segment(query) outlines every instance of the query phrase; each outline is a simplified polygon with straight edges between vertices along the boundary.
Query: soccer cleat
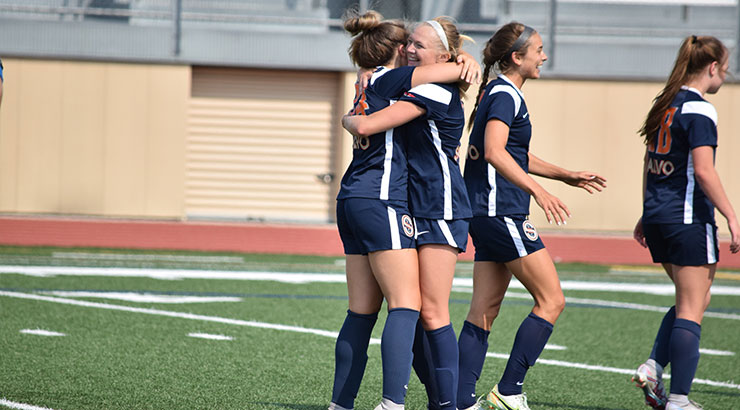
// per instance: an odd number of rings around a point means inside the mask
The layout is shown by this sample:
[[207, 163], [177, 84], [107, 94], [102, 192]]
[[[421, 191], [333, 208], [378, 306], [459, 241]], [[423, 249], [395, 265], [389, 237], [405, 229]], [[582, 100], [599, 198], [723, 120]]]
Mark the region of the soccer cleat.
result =
[[402, 404], [398, 404], [388, 399], [384, 398], [383, 398], [381, 402], [374, 410], [404, 410], [404, 405]]
[[352, 408], [348, 409], [341, 406], [333, 402], [331, 402], [328, 408], [328, 410], [353, 410]]
[[488, 394], [486, 398], [490, 409], [499, 410], [530, 410], [527, 404], [527, 400], [526, 393], [515, 395], [505, 396], [499, 393], [497, 384]]
[[489, 401], [482, 397], [480, 397], [476, 402], [476, 403], [469, 407], [464, 409], [458, 409], [461, 410], [489, 410], [494, 409], [493, 404], [489, 402]]
[[665, 410], [703, 410], [703, 407], [701, 406], [697, 403], [693, 401], [689, 400], [688, 404], [681, 405], [670, 402], [666, 405]]
[[655, 409], [664, 410], [668, 401], [662, 379], [662, 369], [658, 369], [651, 363], [646, 362], [640, 365], [632, 377], [632, 380], [638, 388], [642, 389], [645, 397], [645, 404]]

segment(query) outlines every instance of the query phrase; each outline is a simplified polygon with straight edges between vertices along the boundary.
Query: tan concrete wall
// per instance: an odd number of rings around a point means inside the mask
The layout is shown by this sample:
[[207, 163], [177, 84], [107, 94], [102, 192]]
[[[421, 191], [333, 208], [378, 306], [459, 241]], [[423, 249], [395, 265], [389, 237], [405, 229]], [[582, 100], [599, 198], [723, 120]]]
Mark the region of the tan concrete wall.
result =
[[190, 95], [190, 66], [177, 66], [13, 59], [2, 59], [5, 66], [5, 89], [0, 118], [0, 212], [17, 213], [72, 214], [158, 218], [180, 218], [183, 214], [184, 147], [187, 103]]

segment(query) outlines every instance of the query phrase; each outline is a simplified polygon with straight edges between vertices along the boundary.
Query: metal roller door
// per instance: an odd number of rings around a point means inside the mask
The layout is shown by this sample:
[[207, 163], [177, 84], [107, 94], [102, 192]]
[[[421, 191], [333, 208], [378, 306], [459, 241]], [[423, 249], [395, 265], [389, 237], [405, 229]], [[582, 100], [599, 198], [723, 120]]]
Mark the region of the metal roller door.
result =
[[316, 221], [324, 222], [332, 219], [334, 201], [330, 183], [332, 171], [332, 137], [337, 121], [334, 109], [337, 98], [338, 78], [334, 73], [194, 67], [186, 149], [186, 168], [185, 211], [188, 217], [271, 220]]

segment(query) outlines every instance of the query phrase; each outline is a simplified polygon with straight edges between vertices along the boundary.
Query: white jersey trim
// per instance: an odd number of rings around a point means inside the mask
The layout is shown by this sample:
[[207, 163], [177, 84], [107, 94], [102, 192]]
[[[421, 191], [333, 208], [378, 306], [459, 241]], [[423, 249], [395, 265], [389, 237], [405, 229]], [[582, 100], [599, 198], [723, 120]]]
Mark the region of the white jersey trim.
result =
[[488, 216], [496, 216], [497, 212], [497, 193], [496, 170], [494, 166], [487, 162], [487, 174], [488, 182], [490, 190], [488, 197]]
[[446, 221], [444, 220], [437, 220], [438, 226], [439, 224], [440, 229], [443, 234], [449, 245], [455, 248], [458, 248], [458, 245], [457, 245]]
[[703, 115], [707, 117], [712, 120], [715, 126], [717, 125], [718, 115], [715, 108], [711, 103], [704, 101], [690, 101], [686, 102], [682, 105], [681, 114], [696, 114]]
[[439, 162], [443, 172], [443, 181], [444, 215], [443, 219], [453, 219], [452, 204], [452, 192], [450, 172], [448, 159], [442, 148], [442, 143], [436, 123], [432, 120], [428, 120], [429, 125], [434, 145], [437, 151]]
[[707, 256], [707, 263], [712, 264], [717, 263], [717, 257], [715, 251], [715, 239], [714, 232], [713, 228], [711, 224], [707, 223], [706, 226], [706, 234]]
[[369, 83], [371, 85], [373, 85], [376, 80], [391, 70], [390, 68], [383, 66], [381, 67], [377, 67], [381, 69], [380, 70], [375, 72], [371, 77]]
[[691, 152], [689, 152], [687, 163], [687, 172], [686, 170], [687, 180], [686, 191], [684, 201], [684, 224], [689, 224], [693, 223], [693, 201], [695, 185], [694, 169], [693, 160], [693, 156]]
[[380, 195], [379, 199], [384, 200], [389, 200], [389, 189], [393, 155], [394, 129], [390, 129], [385, 132], [385, 154], [383, 166], [383, 174], [381, 178]]
[[520, 235], [517, 229], [516, 225], [512, 219], [508, 217], [504, 217], [505, 221], [511, 237], [517, 250], [519, 257], [523, 257], [527, 255], [527, 252]]
[[509, 94], [512, 98], [514, 103], [514, 108], [513, 119], [517, 115], [520, 109], [522, 99], [520, 95], [514, 90], [512, 86], [504, 85], [495, 85], [491, 90], [490, 95], [500, 92], [504, 92]]
[[431, 100], [447, 105], [451, 104], [452, 98], [452, 93], [444, 88], [438, 85], [429, 83], [431, 84], [423, 84], [415, 87], [408, 91], [411, 93], [417, 94]]
[[393, 250], [401, 249], [400, 235], [399, 230], [397, 217], [396, 210], [389, 206], [387, 207], [388, 215], [388, 219], [391, 237], [391, 246]]

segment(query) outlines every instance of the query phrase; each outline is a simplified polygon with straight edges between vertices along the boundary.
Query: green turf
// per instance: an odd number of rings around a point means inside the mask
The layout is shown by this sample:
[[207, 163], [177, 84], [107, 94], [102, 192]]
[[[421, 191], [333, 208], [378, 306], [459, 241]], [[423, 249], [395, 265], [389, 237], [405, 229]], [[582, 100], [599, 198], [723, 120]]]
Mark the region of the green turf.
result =
[[[325, 410], [331, 395], [334, 341], [332, 337], [230, 324], [0, 296], [0, 399], [57, 409], [282, 409]], [[268, 281], [186, 279], [176, 280], [82, 276], [35, 277], [16, 274], [0, 274], [0, 290], [34, 294], [55, 290], [133, 291], [179, 295], [240, 296], [241, 302], [171, 304], [130, 302], [97, 298], [69, 298], [108, 305], [144, 308], [255, 322], [295, 326], [337, 332], [341, 326], [347, 306], [345, 284], [337, 283], [290, 284]], [[567, 350], [545, 350], [540, 358], [626, 369], [633, 369], [648, 356], [661, 313], [600, 307], [582, 303], [570, 303], [555, 327], [550, 343], [565, 346]], [[231, 270], [255, 270], [341, 273], [343, 268], [336, 258], [291, 256], [107, 250], [0, 247], [0, 264], [144, 267]], [[640, 392], [630, 385], [628, 375], [539, 364], [529, 372], [525, 386], [532, 410], [563, 409], [624, 410], [644, 408]], [[702, 347], [738, 353], [729, 357], [702, 355], [696, 377], [738, 384], [740, 321], [705, 317], [702, 327]], [[489, 340], [489, 352], [508, 353], [518, 325], [531, 309], [531, 300], [507, 297]], [[558, 264], [562, 280], [668, 283], [667, 279], [655, 274], [614, 274], [605, 266]], [[370, 345], [368, 366], [356, 404], [356, 409], [372, 409], [379, 402], [382, 385], [379, 345]], [[709, 409], [740, 409], [740, 389], [694, 384], [691, 397]], [[566, 297], [627, 302], [668, 307], [673, 297], [629, 293], [568, 291]], [[127, 255], [228, 256], [221, 262], [194, 263], [94, 258], [95, 253]], [[505, 365], [505, 359], [487, 358], [477, 392], [483, 394], [497, 382]], [[458, 331], [466, 314], [470, 291], [454, 291], [450, 307], [453, 324]], [[715, 295], [709, 310], [740, 314], [740, 297]], [[412, 376], [407, 401], [409, 410], [425, 408], [423, 386]], [[231, 341], [196, 339], [186, 335], [195, 332], [233, 336]], [[23, 329], [43, 329], [67, 334], [63, 337], [49, 337], [19, 333]], [[460, 262], [457, 276], [470, 277], [471, 264]], [[380, 337], [385, 316], [382, 312], [372, 337]], [[723, 285], [740, 286], [736, 280], [724, 280]], [[69, 253], [86, 254], [83, 258], [69, 259]]]

